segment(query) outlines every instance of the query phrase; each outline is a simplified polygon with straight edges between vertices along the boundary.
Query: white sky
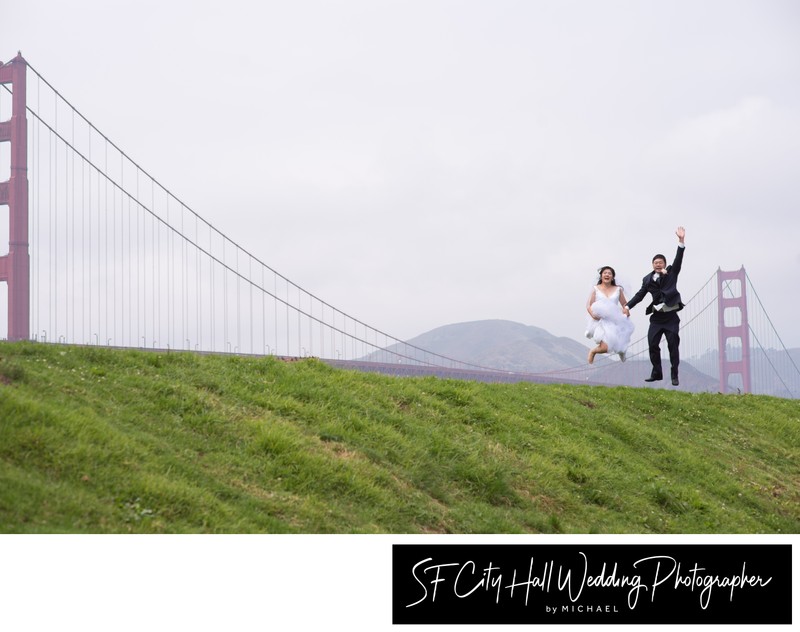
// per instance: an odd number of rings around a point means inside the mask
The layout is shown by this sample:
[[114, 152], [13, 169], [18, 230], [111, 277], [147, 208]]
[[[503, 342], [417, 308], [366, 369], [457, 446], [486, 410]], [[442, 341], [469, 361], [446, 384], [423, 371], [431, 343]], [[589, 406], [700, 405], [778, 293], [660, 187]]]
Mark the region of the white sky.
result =
[[[599, 265], [613, 264], [620, 278], [637, 285], [656, 251], [674, 255], [676, 225], [686, 226], [688, 247], [680, 287], [685, 299], [699, 289], [717, 270], [745, 268], [786, 346], [800, 346], [796, 315], [800, 294], [787, 277], [800, 267], [800, 3], [788, 0], [640, 1], [376, 0], [225, 2], [191, 1], [27, 0], [2, 3], [0, 59], [7, 61], [18, 51], [97, 127], [197, 213], [293, 282], [360, 320], [400, 338], [410, 338], [444, 324], [490, 318], [514, 320], [582, 341], [585, 301]], [[633, 311], [638, 335], [646, 331], [644, 308]]]

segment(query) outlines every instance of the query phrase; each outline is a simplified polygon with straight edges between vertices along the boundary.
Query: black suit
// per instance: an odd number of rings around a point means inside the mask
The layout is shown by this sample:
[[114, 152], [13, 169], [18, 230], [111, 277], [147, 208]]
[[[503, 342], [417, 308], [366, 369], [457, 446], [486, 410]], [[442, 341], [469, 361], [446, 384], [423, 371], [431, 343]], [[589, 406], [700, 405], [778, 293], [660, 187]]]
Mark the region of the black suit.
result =
[[[637, 304], [650, 292], [652, 300], [645, 313], [650, 315], [650, 325], [648, 333], [649, 354], [652, 366], [651, 379], [663, 379], [660, 351], [660, 343], [662, 336], [666, 337], [668, 346], [671, 368], [671, 377], [677, 380], [679, 361], [679, 335], [680, 319], [677, 312], [684, 308], [677, 285], [685, 248], [679, 245], [672, 265], [666, 267], [666, 274], [660, 276], [659, 280], [654, 280], [655, 272], [650, 272], [643, 278], [642, 287], [628, 302], [628, 307], [632, 308]], [[666, 309], [656, 311], [655, 306], [663, 304]]]

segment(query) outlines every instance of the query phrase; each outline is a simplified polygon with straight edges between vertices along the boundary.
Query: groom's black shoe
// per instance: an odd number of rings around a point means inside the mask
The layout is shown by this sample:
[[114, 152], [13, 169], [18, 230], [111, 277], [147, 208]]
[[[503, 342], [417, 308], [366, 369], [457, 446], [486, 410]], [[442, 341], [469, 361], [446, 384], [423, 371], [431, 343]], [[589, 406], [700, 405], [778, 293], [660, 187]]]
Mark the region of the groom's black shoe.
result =
[[649, 382], [660, 381], [663, 379], [663, 376], [652, 376], [650, 377], [645, 379], [645, 382]]
[[678, 376], [674, 376], [671, 378], [671, 382], [673, 386], [677, 386], [679, 385], [679, 381]]

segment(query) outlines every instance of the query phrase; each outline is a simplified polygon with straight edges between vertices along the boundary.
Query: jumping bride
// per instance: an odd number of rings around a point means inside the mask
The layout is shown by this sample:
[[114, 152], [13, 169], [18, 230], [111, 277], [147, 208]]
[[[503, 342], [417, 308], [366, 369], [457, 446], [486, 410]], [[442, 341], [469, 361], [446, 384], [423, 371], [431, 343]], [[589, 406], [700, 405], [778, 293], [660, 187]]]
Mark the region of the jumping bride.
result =
[[600, 276], [597, 284], [593, 289], [586, 306], [590, 318], [585, 336], [593, 341], [598, 345], [589, 351], [588, 362], [592, 364], [596, 354], [606, 353], [619, 355], [621, 361], [625, 362], [625, 356], [634, 327], [628, 316], [621, 310], [628, 304], [622, 287], [616, 285], [614, 268], [605, 265], [599, 271]]

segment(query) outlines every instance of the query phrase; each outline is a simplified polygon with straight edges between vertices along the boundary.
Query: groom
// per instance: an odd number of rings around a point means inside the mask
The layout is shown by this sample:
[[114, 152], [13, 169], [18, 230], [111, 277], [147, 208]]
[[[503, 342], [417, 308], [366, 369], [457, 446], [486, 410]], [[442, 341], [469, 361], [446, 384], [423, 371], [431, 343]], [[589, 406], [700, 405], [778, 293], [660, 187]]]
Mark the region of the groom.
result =
[[651, 376], [644, 381], [649, 382], [663, 380], [660, 347], [661, 337], [666, 336], [671, 367], [671, 381], [673, 386], [678, 386], [679, 346], [679, 333], [680, 321], [678, 313], [684, 306], [677, 288], [678, 276], [680, 272], [685, 248], [684, 239], [686, 230], [679, 226], [676, 233], [679, 241], [676, 255], [672, 266], [667, 266], [665, 256], [657, 253], [652, 261], [653, 271], [644, 277], [641, 289], [631, 298], [623, 309], [626, 315], [630, 316], [630, 309], [640, 302], [648, 292], [652, 295], [652, 301], [646, 310], [646, 314], [650, 314], [650, 324], [648, 334], [649, 354], [652, 367]]

